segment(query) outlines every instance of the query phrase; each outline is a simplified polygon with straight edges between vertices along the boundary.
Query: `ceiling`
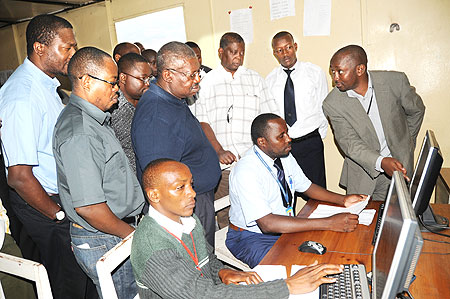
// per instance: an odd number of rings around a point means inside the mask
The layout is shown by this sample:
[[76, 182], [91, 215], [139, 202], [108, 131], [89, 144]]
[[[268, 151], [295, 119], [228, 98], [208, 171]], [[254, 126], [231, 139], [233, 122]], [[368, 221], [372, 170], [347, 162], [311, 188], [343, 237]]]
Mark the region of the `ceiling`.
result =
[[102, 0], [49, 0], [45, 1], [25, 0], [0, 0], [0, 28], [3, 27], [29, 20], [35, 16], [41, 14], [51, 14], [78, 8], [87, 5], [104, 1]]

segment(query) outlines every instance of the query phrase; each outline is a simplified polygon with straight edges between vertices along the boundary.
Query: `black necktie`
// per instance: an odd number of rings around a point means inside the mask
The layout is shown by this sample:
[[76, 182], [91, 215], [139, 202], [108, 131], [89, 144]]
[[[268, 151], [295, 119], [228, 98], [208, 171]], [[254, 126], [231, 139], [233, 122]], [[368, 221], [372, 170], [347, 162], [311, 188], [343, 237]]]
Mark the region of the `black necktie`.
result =
[[292, 195], [286, 181], [283, 166], [282, 166], [280, 158], [276, 158], [274, 162], [274, 166], [277, 170], [277, 177], [279, 181], [283, 187], [285, 192], [288, 196], [288, 200], [289, 202], [287, 203], [284, 196], [283, 191], [280, 190], [284, 207], [292, 206]]
[[284, 93], [284, 107], [285, 117], [286, 123], [290, 126], [291, 126], [295, 123], [297, 119], [295, 103], [295, 98], [294, 85], [290, 75], [293, 70], [284, 69], [288, 76], [286, 81]]

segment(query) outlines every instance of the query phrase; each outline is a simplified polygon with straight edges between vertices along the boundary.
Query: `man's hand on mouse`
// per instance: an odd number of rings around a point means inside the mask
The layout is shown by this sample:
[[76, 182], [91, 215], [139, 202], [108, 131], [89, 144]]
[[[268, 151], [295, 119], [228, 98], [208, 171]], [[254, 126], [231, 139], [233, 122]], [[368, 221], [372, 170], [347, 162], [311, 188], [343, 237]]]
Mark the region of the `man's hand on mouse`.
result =
[[343, 265], [327, 264], [319, 264], [316, 260], [313, 264], [306, 267], [300, 270], [290, 277], [286, 279], [286, 283], [288, 287], [290, 294], [301, 294], [311, 292], [318, 288], [321, 284], [326, 283], [332, 283], [336, 281], [336, 278], [324, 277], [327, 275], [341, 273], [343, 270]]
[[339, 232], [351, 232], [355, 230], [358, 224], [358, 215], [356, 215], [349, 213], [342, 213], [327, 217], [330, 221], [330, 230], [336, 231]]

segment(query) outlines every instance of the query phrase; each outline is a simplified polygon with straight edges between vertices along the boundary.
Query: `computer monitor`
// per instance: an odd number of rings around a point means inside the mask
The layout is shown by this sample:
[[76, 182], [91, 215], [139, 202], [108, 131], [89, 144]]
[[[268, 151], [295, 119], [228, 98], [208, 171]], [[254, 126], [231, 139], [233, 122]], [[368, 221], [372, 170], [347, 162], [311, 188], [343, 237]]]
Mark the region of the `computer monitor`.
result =
[[439, 147], [438, 143], [432, 130], [427, 130], [422, 145], [421, 149], [411, 181], [409, 186], [413, 207], [417, 217], [424, 223], [426, 227], [430, 227], [435, 230], [444, 227], [448, 226], [448, 220], [441, 216], [434, 214], [429, 204], [430, 199], [443, 163], [443, 159]]
[[415, 213], [412, 207], [409, 193], [404, 179], [401, 173], [396, 171], [393, 175], [388, 195], [386, 201], [380, 229], [375, 246], [372, 258], [372, 299], [390, 299], [395, 298], [397, 294], [407, 291], [412, 280], [417, 262], [423, 245], [423, 241]]

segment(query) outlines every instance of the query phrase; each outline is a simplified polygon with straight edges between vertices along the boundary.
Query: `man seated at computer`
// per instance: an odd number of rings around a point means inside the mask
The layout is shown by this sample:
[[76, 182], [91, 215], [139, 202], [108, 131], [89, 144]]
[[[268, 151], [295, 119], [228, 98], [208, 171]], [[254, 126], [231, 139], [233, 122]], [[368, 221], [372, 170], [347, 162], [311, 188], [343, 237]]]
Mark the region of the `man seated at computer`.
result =
[[352, 232], [358, 225], [358, 216], [348, 213], [344, 213], [321, 219], [307, 219], [295, 217], [292, 194], [296, 191], [301, 192], [311, 198], [348, 207], [366, 198], [366, 195], [342, 195], [332, 192], [312, 183], [304, 174], [290, 153], [291, 147], [291, 141], [285, 121], [277, 115], [269, 113], [256, 116], [251, 126], [251, 135], [254, 146], [238, 162], [230, 174], [230, 223], [226, 241], [226, 245], [233, 255], [253, 268], [259, 263], [277, 240], [280, 233], [289, 233], [313, 230], [330, 230], [342, 232]]
[[[206, 242], [203, 229], [197, 217], [193, 213], [196, 194], [192, 187], [193, 181], [192, 174], [187, 166], [179, 162], [169, 159], [158, 159], [149, 163], [142, 175], [142, 184], [150, 204], [149, 213], [143, 219], [136, 230], [133, 239], [131, 254], [131, 262], [139, 290], [140, 299], [152, 298], [288, 298], [289, 294], [295, 294], [311, 292], [323, 283], [335, 282], [334, 278], [324, 276], [333, 273], [342, 272], [342, 265], [320, 264], [315, 263], [299, 271], [291, 277], [263, 283], [260, 277], [255, 272], [242, 272], [225, 268], [213, 253], [212, 247]], [[242, 282], [247, 285], [237, 285]]]

